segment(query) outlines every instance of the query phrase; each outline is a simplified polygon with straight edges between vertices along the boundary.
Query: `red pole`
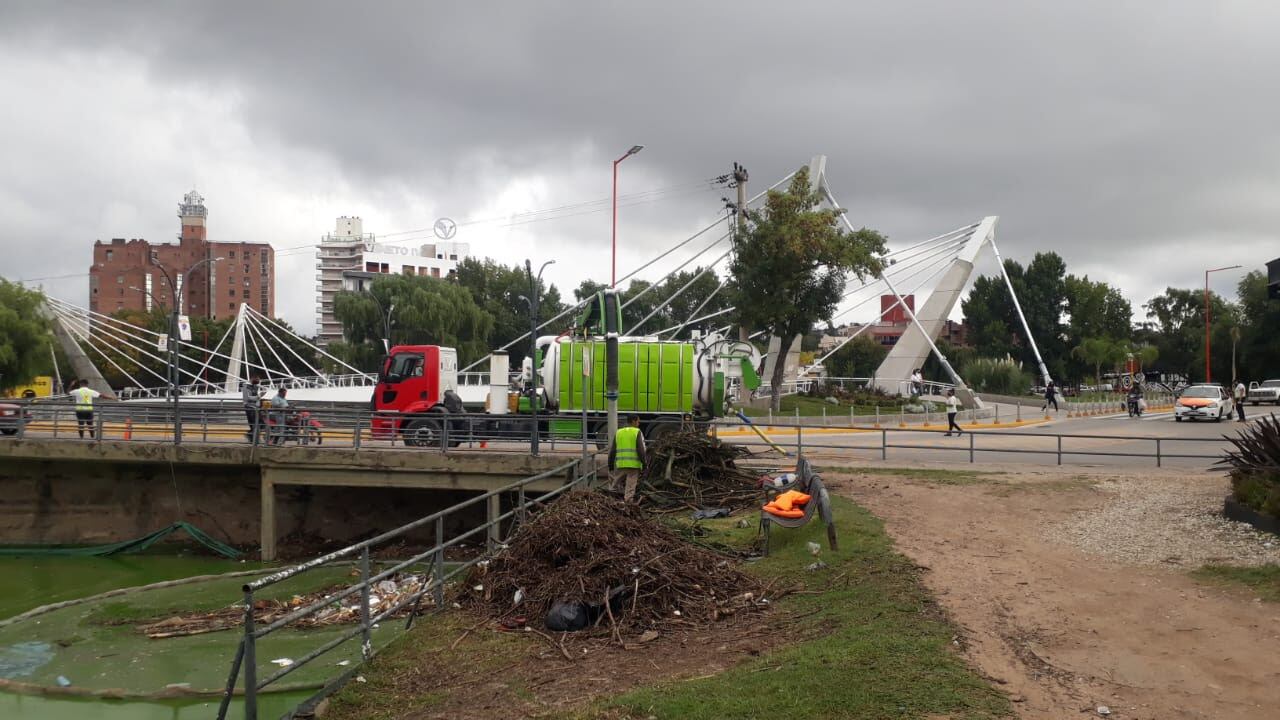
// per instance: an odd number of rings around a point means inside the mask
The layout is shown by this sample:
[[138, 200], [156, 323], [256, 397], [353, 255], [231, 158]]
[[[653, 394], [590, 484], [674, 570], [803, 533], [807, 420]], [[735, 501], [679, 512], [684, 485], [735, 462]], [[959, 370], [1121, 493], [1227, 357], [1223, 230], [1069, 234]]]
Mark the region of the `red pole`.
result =
[[1210, 314], [1209, 291], [1209, 271], [1205, 271], [1205, 288], [1204, 297], [1205, 307], [1204, 311], [1205, 321], [1205, 369], [1206, 375], [1205, 380], [1206, 384], [1211, 382], [1210, 343]]

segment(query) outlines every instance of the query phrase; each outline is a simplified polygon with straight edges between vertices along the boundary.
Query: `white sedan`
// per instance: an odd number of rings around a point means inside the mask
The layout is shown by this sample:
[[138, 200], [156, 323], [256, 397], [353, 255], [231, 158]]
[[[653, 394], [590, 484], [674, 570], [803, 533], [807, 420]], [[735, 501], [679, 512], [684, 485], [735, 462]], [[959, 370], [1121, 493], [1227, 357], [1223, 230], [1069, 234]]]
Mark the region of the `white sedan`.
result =
[[1229, 418], [1234, 412], [1234, 403], [1230, 394], [1222, 387], [1217, 385], [1201, 384], [1188, 387], [1182, 391], [1175, 406], [1175, 420], [1181, 422], [1184, 418], [1190, 420], [1211, 419], [1218, 423], [1225, 417]]

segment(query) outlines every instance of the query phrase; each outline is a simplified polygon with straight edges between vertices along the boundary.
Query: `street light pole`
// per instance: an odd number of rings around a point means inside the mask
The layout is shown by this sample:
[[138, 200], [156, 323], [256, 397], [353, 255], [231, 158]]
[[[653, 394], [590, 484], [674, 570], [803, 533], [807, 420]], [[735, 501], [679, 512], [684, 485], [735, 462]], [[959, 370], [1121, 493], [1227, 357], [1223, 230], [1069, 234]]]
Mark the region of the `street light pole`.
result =
[[1210, 302], [1209, 273], [1242, 268], [1241, 265], [1230, 266], [1211, 269], [1205, 271], [1204, 306], [1205, 330], [1205, 383], [1211, 383], [1211, 339], [1210, 329], [1211, 325], [1210, 310]]
[[[181, 420], [178, 407], [179, 385], [179, 368], [180, 356], [178, 346], [178, 330], [182, 299], [173, 277], [165, 266], [154, 258], [151, 263], [161, 270], [173, 298], [168, 340], [169, 364], [170, 400], [174, 424], [173, 439], [175, 446], [181, 442]], [[191, 276], [201, 266], [210, 265], [224, 259], [222, 256], [198, 261], [189, 267], [183, 276], [187, 281], [184, 288], [189, 284]], [[212, 309], [213, 297], [207, 299]]]
[[[532, 273], [531, 261], [526, 258], [526, 270], [530, 283], [530, 295], [525, 300], [530, 308], [530, 335], [531, 349], [530, 356], [531, 378], [531, 394], [530, 401], [532, 416], [531, 454], [535, 456], [539, 455], [539, 419], [537, 346], [536, 345], [539, 313], [540, 296], [539, 289], [543, 272], [547, 266], [554, 264], [556, 260], [549, 260], [543, 263], [536, 277]], [[495, 382], [492, 377], [489, 382]]]
[[612, 247], [611, 280], [610, 287], [616, 287], [617, 229], [617, 189], [618, 165], [624, 160], [642, 150], [644, 145], [634, 145], [625, 154], [613, 162], [612, 221]]

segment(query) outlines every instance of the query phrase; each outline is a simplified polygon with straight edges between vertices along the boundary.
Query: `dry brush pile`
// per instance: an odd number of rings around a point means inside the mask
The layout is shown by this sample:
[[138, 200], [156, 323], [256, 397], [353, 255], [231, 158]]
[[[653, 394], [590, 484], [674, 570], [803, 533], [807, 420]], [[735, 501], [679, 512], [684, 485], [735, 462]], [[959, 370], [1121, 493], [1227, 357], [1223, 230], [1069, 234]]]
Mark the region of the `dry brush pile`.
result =
[[646, 466], [642, 474], [640, 491], [650, 508], [670, 510], [697, 509], [708, 507], [743, 507], [757, 504], [760, 500], [760, 481], [757, 473], [736, 466], [735, 461], [748, 454], [745, 447], [724, 443], [701, 430], [672, 430], [662, 435], [647, 448]]
[[739, 571], [731, 559], [689, 543], [632, 505], [625, 504], [595, 492], [574, 491], [556, 500], [533, 517], [486, 566], [474, 568], [460, 600], [496, 617], [524, 616], [539, 624], [556, 602], [584, 603], [598, 608], [594, 624], [641, 631], [669, 622], [707, 623], [760, 605], [759, 586], [752, 578]]

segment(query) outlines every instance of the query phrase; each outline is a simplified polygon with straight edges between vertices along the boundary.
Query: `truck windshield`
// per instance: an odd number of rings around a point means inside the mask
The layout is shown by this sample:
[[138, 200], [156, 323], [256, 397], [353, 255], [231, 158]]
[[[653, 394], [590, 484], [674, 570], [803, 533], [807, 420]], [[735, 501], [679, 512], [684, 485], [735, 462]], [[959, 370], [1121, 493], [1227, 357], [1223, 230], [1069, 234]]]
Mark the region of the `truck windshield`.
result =
[[400, 382], [409, 377], [423, 375], [424, 360], [423, 356], [415, 353], [397, 353], [390, 358], [383, 375], [383, 380], [387, 382]]

